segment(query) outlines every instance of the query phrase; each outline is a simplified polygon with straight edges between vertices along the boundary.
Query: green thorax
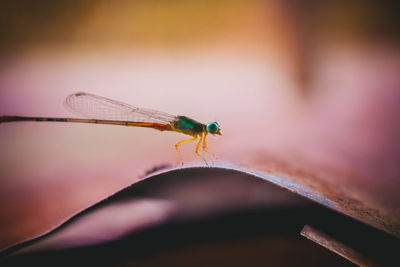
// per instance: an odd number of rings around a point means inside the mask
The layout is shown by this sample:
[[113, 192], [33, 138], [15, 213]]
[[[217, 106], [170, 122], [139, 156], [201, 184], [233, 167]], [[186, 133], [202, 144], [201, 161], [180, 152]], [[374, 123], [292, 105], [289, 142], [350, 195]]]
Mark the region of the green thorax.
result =
[[190, 135], [195, 135], [203, 132], [204, 130], [205, 125], [201, 123], [189, 118], [185, 116], [177, 116], [176, 120], [173, 121], [173, 127], [177, 130], [183, 133]]

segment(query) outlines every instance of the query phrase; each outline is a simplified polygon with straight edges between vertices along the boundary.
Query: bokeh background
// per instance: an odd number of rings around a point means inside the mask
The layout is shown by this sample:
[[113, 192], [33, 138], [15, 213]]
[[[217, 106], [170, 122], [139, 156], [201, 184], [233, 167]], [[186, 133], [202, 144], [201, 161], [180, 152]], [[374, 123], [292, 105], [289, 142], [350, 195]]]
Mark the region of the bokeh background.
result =
[[[228, 1], [91, 1], [19, 1], [0, 1], [0, 114], [57, 117], [73, 117], [63, 106], [64, 98], [74, 92], [83, 91], [122, 101], [133, 105], [191, 117], [205, 123], [217, 121], [221, 124], [223, 136], [208, 138], [209, 148], [217, 157], [216, 164], [226, 166], [245, 166], [261, 171], [301, 172], [315, 177], [332, 187], [340, 187], [347, 195], [392, 218], [400, 218], [398, 191], [400, 187], [400, 118], [400, 91], [399, 8], [396, 1], [318, 1], [314, 0]], [[68, 217], [142, 177], [146, 171], [162, 164], [175, 164], [174, 143], [186, 137], [176, 133], [160, 132], [149, 129], [77, 124], [24, 122], [0, 124], [0, 249], [48, 230]], [[203, 164], [194, 154], [194, 144], [186, 144], [181, 148], [186, 166]]]

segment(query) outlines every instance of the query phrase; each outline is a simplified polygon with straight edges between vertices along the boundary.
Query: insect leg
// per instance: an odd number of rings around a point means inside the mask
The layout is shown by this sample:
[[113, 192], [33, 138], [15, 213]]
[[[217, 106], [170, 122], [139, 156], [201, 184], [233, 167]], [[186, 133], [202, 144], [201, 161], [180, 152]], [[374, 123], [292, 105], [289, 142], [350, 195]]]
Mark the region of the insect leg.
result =
[[206, 131], [204, 135], [202, 147], [205, 152], [208, 152], [208, 149], [206, 143], [206, 138], [208, 133]]
[[199, 147], [203, 139], [203, 134], [201, 134], [200, 137], [200, 139], [196, 146], [195, 153], [199, 156], [200, 156], [199, 151], [198, 153]]
[[183, 166], [184, 163], [181, 157], [180, 151], [179, 151], [178, 147], [183, 144], [193, 141], [197, 139], [197, 136], [196, 136], [193, 138], [187, 139], [180, 141], [175, 144], [175, 147], [177, 155], [178, 162], [177, 163], [177, 167], [178, 165]]
[[204, 157], [199, 153], [199, 149], [200, 145], [205, 137], [205, 135], [201, 134], [200, 137], [200, 139], [196, 146], [195, 152], [197, 156], [201, 158], [205, 163], [208, 167], [208, 163]]
[[207, 146], [206, 139], [208, 133], [206, 131], [204, 135], [202, 147], [205, 152], [210, 155], [211, 155], [211, 163], [214, 164], [214, 160], [216, 160], [217, 159], [215, 155], [209, 151]]

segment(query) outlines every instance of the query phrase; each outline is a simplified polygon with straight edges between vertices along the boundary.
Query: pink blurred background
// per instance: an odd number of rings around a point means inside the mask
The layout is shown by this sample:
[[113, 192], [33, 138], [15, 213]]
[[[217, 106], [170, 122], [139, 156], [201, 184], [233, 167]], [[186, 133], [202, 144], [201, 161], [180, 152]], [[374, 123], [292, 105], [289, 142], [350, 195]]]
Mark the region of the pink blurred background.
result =
[[[0, 57], [0, 115], [73, 117], [61, 104], [67, 95], [79, 91], [84, 91], [139, 106], [191, 117], [204, 123], [219, 121], [224, 136], [208, 138], [209, 149], [218, 157], [217, 165], [245, 166], [262, 171], [270, 171], [280, 166], [292, 170], [305, 170], [332, 186], [341, 187], [349, 196], [400, 219], [398, 191], [400, 187], [400, 151], [399, 138], [400, 85], [399, 22], [391, 1], [384, 1], [378, 6], [366, 1], [356, 1], [350, 4], [345, 1], [208, 1], [45, 1], [39, 2], [19, 1], [1, 4], [2, 15]], [[175, 164], [176, 159], [173, 144], [186, 137], [175, 133], [154, 131], [150, 129], [78, 124], [24, 122], [0, 124], [0, 249], [48, 230], [76, 212], [139, 179], [148, 170], [159, 164]], [[203, 164], [193, 153], [194, 144], [181, 146], [186, 166]]]

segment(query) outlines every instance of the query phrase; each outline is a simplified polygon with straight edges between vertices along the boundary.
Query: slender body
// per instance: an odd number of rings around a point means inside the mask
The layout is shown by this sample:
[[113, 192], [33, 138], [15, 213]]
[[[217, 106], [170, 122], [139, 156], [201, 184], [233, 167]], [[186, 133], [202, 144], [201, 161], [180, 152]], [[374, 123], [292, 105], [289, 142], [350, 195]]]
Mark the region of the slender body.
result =
[[175, 116], [165, 113], [153, 110], [134, 107], [124, 103], [87, 93], [80, 92], [71, 95], [67, 97], [64, 103], [67, 108], [86, 118], [62, 118], [40, 117], [14, 116], [0, 116], [0, 123], [24, 121], [65, 122], [87, 123], [145, 127], [152, 128], [161, 131], [173, 131], [192, 136], [192, 138], [183, 140], [175, 144], [175, 147], [178, 159], [178, 163], [183, 164], [178, 147], [185, 143], [199, 139], [194, 152], [206, 162], [199, 152], [199, 148], [201, 144], [204, 151], [207, 151], [206, 138], [208, 134], [221, 135], [220, 125], [215, 121], [206, 125], [184, 116]]

